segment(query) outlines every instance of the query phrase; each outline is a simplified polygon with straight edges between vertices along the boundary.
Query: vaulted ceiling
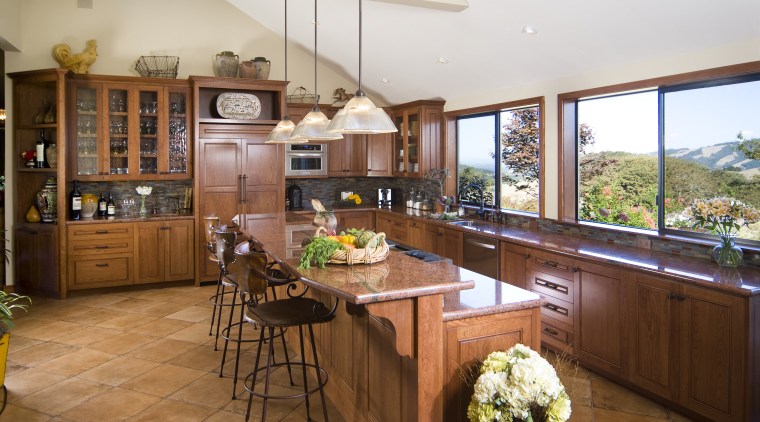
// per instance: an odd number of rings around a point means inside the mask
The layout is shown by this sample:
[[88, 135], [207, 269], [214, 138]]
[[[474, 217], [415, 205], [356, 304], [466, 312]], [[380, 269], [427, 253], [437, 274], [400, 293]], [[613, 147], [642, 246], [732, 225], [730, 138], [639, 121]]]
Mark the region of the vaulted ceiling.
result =
[[[590, 0], [363, 0], [363, 50], [362, 83], [367, 91], [377, 96], [380, 103], [395, 104], [417, 99], [454, 98], [478, 92], [523, 85], [538, 84], [599, 70], [661, 59], [742, 42], [753, 42], [760, 60], [760, 0], [648, 0], [626, 1]], [[318, 58], [336, 71], [354, 80], [358, 78], [359, 0], [318, 0], [319, 29]], [[314, 0], [288, 0], [288, 35], [290, 42], [311, 51], [314, 45], [313, 32]], [[284, 35], [284, 0], [227, 0], [232, 4], [276, 33]], [[461, 11], [451, 11], [435, 6], [441, 2], [446, 6], [451, 3], [469, 5]], [[528, 25], [538, 32], [530, 36], [523, 30]]]

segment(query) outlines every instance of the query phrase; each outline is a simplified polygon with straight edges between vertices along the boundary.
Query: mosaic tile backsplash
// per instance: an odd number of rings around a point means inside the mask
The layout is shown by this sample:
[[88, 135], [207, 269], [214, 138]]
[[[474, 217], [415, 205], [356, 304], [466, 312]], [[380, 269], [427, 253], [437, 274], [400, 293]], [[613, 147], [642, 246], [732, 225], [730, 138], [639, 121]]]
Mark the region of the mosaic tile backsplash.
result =
[[[186, 188], [193, 188], [193, 180], [179, 180], [177, 181], [135, 181], [113, 182], [78, 182], [79, 189], [82, 194], [94, 194], [98, 196], [102, 193], [107, 197], [110, 192], [113, 196], [116, 206], [116, 215], [125, 215], [128, 210], [123, 200], [133, 200], [139, 210], [140, 196], [136, 191], [137, 186], [153, 186], [152, 194], [146, 197], [146, 208], [149, 213], [161, 214], [174, 213], [191, 213], [192, 209], [186, 210], [182, 209], [182, 203]], [[179, 210], [176, 208], [179, 200]]]

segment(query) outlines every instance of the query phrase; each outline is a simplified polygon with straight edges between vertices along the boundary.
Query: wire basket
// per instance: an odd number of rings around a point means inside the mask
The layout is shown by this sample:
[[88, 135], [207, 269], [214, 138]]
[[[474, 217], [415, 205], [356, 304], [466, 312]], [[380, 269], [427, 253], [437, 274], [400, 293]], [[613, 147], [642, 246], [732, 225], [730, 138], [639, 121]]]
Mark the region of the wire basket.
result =
[[135, 69], [142, 77], [163, 78], [176, 78], [178, 73], [179, 56], [141, 56], [137, 61], [135, 65]]
[[316, 96], [301, 86], [294, 90], [292, 94], [286, 96], [287, 103], [304, 103], [308, 104], [317, 102], [320, 96]]

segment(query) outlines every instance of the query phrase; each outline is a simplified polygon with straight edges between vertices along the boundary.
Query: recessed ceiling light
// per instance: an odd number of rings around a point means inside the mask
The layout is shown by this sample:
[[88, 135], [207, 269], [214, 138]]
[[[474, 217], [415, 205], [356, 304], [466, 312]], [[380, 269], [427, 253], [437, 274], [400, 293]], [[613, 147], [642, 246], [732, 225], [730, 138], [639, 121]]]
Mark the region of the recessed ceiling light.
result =
[[389, 84], [392, 82], [388, 79], [383, 77], [382, 79], [381, 77], [381, 82], [388, 84]]
[[448, 59], [443, 57], [439, 57], [437, 61], [437, 63], [442, 64], [448, 64], [449, 62], [449, 60]]
[[538, 31], [535, 27], [531, 26], [527, 25], [529, 26], [525, 26], [522, 31], [524, 34], [531, 35], [535, 35], [539, 32]]

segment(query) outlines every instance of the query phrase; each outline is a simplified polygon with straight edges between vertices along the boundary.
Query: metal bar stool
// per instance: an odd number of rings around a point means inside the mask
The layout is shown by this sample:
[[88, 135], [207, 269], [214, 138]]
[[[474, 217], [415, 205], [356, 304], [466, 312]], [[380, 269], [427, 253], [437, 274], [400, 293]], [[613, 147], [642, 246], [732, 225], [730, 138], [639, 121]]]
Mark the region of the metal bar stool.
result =
[[[292, 279], [284, 279], [278, 280], [288, 286], [286, 290], [288, 298], [261, 303], [256, 300], [256, 296], [264, 293], [272, 278], [266, 271], [268, 256], [264, 253], [253, 252], [236, 255], [236, 271], [241, 299], [245, 304], [243, 320], [262, 328], [253, 372], [245, 378], [244, 387], [250, 393], [247, 406], [246, 421], [250, 418], [253, 396], [263, 397], [262, 421], [266, 421], [267, 404], [269, 399], [291, 399], [305, 397], [307, 419], [311, 421], [309, 396], [317, 391], [320, 392], [324, 421], [328, 420], [327, 409], [324, 388], [328, 380], [327, 373], [319, 364], [313, 330], [313, 324], [327, 323], [334, 318], [339, 301], [337, 299], [332, 309], [328, 309], [324, 304], [316, 300], [304, 297], [308, 287], [298, 294], [293, 293], [297, 288]], [[272, 368], [286, 365], [282, 363], [278, 364], [273, 361], [275, 329], [288, 327], [298, 327], [299, 333], [301, 358], [301, 362], [290, 362], [290, 365], [301, 366], [303, 378], [303, 393], [288, 395], [278, 395], [270, 394], [270, 381]], [[304, 325], [308, 327], [314, 364], [306, 363], [303, 337]], [[262, 346], [268, 337], [269, 349], [266, 366], [260, 367], [260, 362]], [[260, 370], [265, 370], [264, 392], [256, 391], [257, 376]], [[317, 379], [317, 385], [310, 389], [308, 383], [307, 368], [314, 368]]]
[[227, 282], [224, 277], [224, 264], [220, 262], [217, 256], [217, 248], [216, 231], [222, 226], [219, 217], [211, 216], [204, 217], [205, 235], [207, 247], [210, 253], [209, 260], [216, 263], [219, 267], [219, 274], [215, 294], [209, 298], [209, 302], [212, 306], [212, 315], [209, 332], [209, 336], [215, 335], [214, 350], [218, 351], [218, 341], [220, 330], [222, 311], [225, 307], [230, 307], [230, 303], [225, 303], [225, 295], [232, 295], [233, 301], [237, 293], [234, 289], [227, 291], [226, 288], [234, 286]]
[[[225, 340], [219, 376], [222, 377], [227, 355], [228, 347], [230, 341], [237, 343], [234, 374], [233, 379], [232, 399], [236, 400], [236, 392], [241, 344], [251, 342], [261, 342], [260, 338], [242, 339], [242, 328], [245, 323], [243, 318], [245, 301], [240, 301], [240, 318], [238, 322], [232, 323], [234, 311], [236, 304], [234, 297], [230, 310], [228, 325], [221, 330], [221, 336]], [[220, 241], [218, 236], [217, 245], [217, 251], [223, 249], [229, 253], [233, 253], [232, 257], [226, 256], [218, 258], [226, 263], [222, 282], [234, 286], [235, 296], [239, 291], [239, 286], [234, 271], [228, 271], [230, 265], [236, 264], [238, 253], [235, 252], [235, 246], [230, 246], [229, 241]], [[277, 301], [276, 287], [296, 280], [284, 280], [287, 276], [271, 266], [273, 263], [266, 262], [264, 266], [265, 277], [272, 280], [268, 285], [271, 289], [273, 298]], [[286, 328], [279, 328], [279, 333], [270, 338], [265, 339], [265, 341], [272, 341], [277, 337], [281, 337], [282, 345], [291, 385], [295, 385], [293, 379], [285, 337]], [[253, 296], [252, 300], [261, 301], [270, 301], [265, 288], [262, 293]], [[238, 246], [244, 247], [244, 253], [251, 253], [250, 242], [241, 242]], [[236, 326], [238, 327], [237, 338], [232, 337], [231, 332]], [[263, 253], [254, 246], [253, 252]]]

